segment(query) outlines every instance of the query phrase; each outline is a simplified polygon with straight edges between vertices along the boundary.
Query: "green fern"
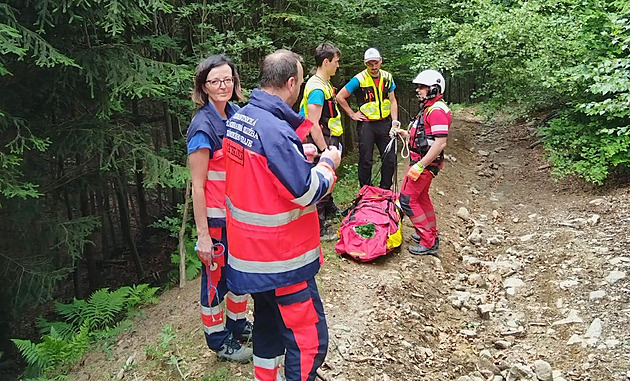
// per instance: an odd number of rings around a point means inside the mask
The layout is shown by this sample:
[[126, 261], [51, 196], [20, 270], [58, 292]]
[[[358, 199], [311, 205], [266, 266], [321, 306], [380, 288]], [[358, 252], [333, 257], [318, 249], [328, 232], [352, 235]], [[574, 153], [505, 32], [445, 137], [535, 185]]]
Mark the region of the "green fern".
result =
[[129, 293], [127, 299], [127, 309], [130, 310], [140, 305], [147, 304], [157, 304], [159, 300], [156, 295], [159, 288], [155, 287], [151, 287], [147, 284], [142, 284], [138, 285], [135, 285], [130, 288]]
[[30, 373], [36, 376], [43, 376], [42, 380], [52, 377], [56, 378], [63, 377], [69, 365], [73, 364], [86, 352], [92, 342], [101, 342], [109, 340], [131, 327], [131, 321], [120, 319], [131, 310], [142, 304], [157, 303], [156, 293], [158, 289], [145, 284], [140, 284], [132, 287], [126, 286], [110, 292], [107, 288], [99, 290], [93, 293], [88, 300], [75, 300], [69, 304], [57, 303], [56, 310], [65, 321], [49, 322], [40, 318], [37, 323], [42, 333], [42, 342], [35, 344], [29, 340], [13, 339], [13, 341], [28, 364]]
[[38, 368], [43, 369], [45, 365], [45, 359], [40, 355], [39, 350], [37, 345], [29, 340], [13, 339], [10, 340], [14, 343], [29, 366], [33, 366]]

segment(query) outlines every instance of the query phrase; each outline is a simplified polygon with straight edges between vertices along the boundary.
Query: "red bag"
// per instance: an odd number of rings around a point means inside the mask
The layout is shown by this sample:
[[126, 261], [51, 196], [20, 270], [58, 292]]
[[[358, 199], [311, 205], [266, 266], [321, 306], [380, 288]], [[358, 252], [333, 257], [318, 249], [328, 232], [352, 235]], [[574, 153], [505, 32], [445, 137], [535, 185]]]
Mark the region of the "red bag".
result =
[[365, 262], [370, 261], [391, 251], [402, 244], [401, 221], [401, 209], [396, 205], [397, 196], [394, 192], [373, 186], [365, 185], [361, 189], [339, 229], [339, 239], [335, 247], [338, 254], [346, 253], [356, 260]]

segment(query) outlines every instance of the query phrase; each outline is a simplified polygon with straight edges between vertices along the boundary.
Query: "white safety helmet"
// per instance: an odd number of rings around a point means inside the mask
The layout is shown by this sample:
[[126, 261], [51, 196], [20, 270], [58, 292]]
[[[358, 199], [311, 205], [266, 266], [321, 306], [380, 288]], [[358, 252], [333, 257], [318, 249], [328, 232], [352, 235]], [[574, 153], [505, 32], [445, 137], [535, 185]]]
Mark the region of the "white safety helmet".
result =
[[367, 62], [373, 60], [379, 60], [382, 58], [379, 51], [377, 49], [373, 48], [370, 48], [366, 50], [364, 54], [364, 62]]
[[428, 86], [430, 89], [429, 93], [427, 97], [428, 99], [435, 97], [438, 93], [443, 94], [446, 86], [444, 78], [438, 71], [430, 69], [421, 71], [412, 81], [415, 84]]

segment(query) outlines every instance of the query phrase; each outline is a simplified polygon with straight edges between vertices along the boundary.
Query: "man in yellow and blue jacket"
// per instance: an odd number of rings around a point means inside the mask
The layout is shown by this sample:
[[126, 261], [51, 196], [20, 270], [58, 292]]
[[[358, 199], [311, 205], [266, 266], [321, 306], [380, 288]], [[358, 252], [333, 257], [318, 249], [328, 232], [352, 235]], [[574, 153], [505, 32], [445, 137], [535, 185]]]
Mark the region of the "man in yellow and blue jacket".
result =
[[[396, 129], [400, 127], [398, 119], [398, 106], [394, 91], [396, 87], [393, 77], [389, 72], [381, 69], [382, 58], [378, 50], [374, 48], [366, 49], [364, 56], [366, 69], [353, 77], [338, 94], [336, 98], [339, 105], [353, 120], [357, 121], [357, 131], [359, 139], [359, 167], [358, 172], [360, 185], [371, 185], [371, 174], [373, 162], [373, 146], [376, 144], [382, 159], [381, 176], [379, 187], [385, 189], [390, 189], [392, 185], [392, 179], [396, 165], [396, 156], [393, 150], [385, 153], [386, 147], [390, 140], [389, 133], [392, 127]], [[360, 110], [355, 112], [349, 105], [347, 100], [354, 92]]]
[[[307, 142], [315, 144], [320, 154], [331, 146], [341, 150], [341, 140], [343, 132], [341, 117], [336, 100], [336, 90], [330, 82], [330, 78], [335, 75], [338, 68], [341, 52], [336, 46], [329, 42], [325, 42], [318, 45], [315, 50], [316, 71], [306, 83], [302, 100], [300, 106], [299, 114], [313, 122]], [[321, 199], [317, 204], [320, 229], [320, 236], [322, 240], [336, 240], [337, 237], [326, 224], [326, 215], [337, 214], [339, 210], [334, 202], [332, 193]]]

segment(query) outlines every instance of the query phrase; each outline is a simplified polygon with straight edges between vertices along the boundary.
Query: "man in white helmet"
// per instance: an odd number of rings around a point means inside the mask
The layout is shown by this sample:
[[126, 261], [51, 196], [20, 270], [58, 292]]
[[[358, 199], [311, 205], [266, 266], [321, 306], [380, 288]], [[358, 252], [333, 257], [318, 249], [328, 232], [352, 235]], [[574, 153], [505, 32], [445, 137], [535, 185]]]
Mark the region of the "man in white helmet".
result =
[[[375, 143], [382, 158], [381, 177], [379, 187], [385, 189], [390, 189], [392, 185], [392, 179], [396, 165], [396, 156], [393, 150], [385, 153], [386, 147], [390, 140], [389, 133], [393, 126], [396, 130], [400, 125], [398, 118], [398, 106], [394, 91], [396, 87], [392, 76], [389, 72], [381, 70], [382, 58], [378, 50], [374, 48], [370, 48], [365, 51], [364, 58], [366, 69], [353, 77], [338, 94], [336, 98], [339, 105], [349, 117], [356, 121], [359, 140], [359, 163], [358, 174], [360, 185], [371, 185], [371, 176], [373, 161], [373, 148]], [[354, 92], [360, 109], [355, 112], [349, 105], [347, 100]]]
[[433, 179], [443, 166], [444, 150], [447, 144], [447, 138], [451, 124], [451, 112], [442, 99], [445, 88], [445, 82], [443, 76], [435, 70], [424, 70], [417, 75], [413, 82], [417, 86], [416, 91], [417, 96], [420, 100], [420, 111], [411, 123], [409, 132], [400, 129], [399, 133], [405, 135], [409, 134], [410, 159], [411, 165], [404, 180], [400, 194], [401, 207], [410, 218], [416, 231], [411, 237], [418, 245], [408, 247], [411, 254], [418, 255], [437, 254], [439, 246], [434, 209], [429, 194], [429, 188]]

